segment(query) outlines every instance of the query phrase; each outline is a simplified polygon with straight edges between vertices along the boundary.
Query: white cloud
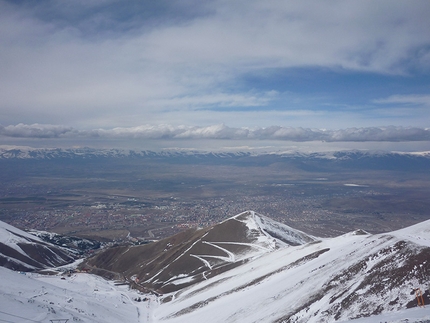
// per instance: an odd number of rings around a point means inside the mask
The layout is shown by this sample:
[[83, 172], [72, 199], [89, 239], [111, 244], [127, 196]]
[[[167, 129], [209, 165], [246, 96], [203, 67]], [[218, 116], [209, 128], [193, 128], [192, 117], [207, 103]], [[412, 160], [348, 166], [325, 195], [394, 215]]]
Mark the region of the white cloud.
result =
[[[64, 22], [60, 23], [41, 19], [29, 9], [0, 2], [0, 89], [0, 119], [4, 122], [14, 124], [21, 122], [69, 123], [78, 126], [100, 127], [131, 126], [175, 117], [178, 124], [197, 124], [189, 111], [216, 106], [227, 108], [269, 106], [278, 97], [265, 90], [242, 88], [235, 83], [243, 76], [266, 68], [279, 69], [294, 67], [321, 67], [335, 69], [366, 71], [390, 74], [407, 73], [410, 68], [429, 70], [430, 21], [428, 15], [430, 5], [428, 1], [402, 1], [380, 0], [377, 6], [372, 0], [354, 1], [283, 1], [279, 0], [259, 1], [218, 1], [210, 3], [210, 14], [205, 14], [186, 21], [154, 24], [149, 27], [142, 22], [127, 33], [113, 29], [88, 36], [84, 28], [95, 18], [90, 15], [78, 24]], [[206, 111], [207, 124], [230, 121], [226, 118], [217, 121], [219, 113]], [[298, 108], [285, 106], [286, 113], [300, 115]], [[73, 5], [74, 15], [79, 15], [79, 5]], [[109, 21], [109, 16], [99, 16], [100, 21]], [[282, 130], [277, 136], [285, 136]], [[307, 137], [307, 133], [295, 135]]]
[[79, 133], [71, 127], [68, 127], [59, 125], [35, 124], [29, 125], [20, 123], [22, 124], [4, 126], [0, 125], [0, 135], [7, 137], [37, 138], [55, 138], [60, 137], [65, 135], [69, 135], [73, 136]]

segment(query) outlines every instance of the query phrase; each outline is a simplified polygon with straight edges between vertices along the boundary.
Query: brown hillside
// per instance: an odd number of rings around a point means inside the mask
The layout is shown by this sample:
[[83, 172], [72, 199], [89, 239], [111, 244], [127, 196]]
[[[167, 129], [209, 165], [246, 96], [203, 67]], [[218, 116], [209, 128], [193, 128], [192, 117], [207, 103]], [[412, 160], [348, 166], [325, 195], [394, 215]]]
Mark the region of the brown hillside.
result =
[[[104, 270], [110, 276], [112, 272], [122, 274], [127, 279], [138, 287], [155, 291], [161, 293], [175, 291], [228, 270], [242, 264], [251, 258], [271, 251], [285, 243], [267, 234], [258, 224], [262, 222], [261, 218], [256, 219], [257, 215], [253, 212], [249, 211], [208, 228], [198, 230], [192, 229], [163, 240], [148, 245], [132, 246], [124, 246], [107, 249], [88, 260], [83, 266], [95, 273], [100, 274]], [[284, 228], [285, 232], [297, 234], [290, 228]], [[306, 237], [306, 242], [314, 239], [310, 237]]]

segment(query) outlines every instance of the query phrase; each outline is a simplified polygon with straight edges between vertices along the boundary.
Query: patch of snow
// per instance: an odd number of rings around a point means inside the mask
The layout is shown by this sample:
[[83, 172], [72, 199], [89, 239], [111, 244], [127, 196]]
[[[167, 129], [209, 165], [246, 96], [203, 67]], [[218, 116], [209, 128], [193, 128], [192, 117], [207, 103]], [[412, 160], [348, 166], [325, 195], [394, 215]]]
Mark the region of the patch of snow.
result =
[[166, 285], [168, 284], [179, 285], [191, 282], [194, 280], [194, 277], [184, 274], [182, 275], [175, 276], [169, 279], [166, 283]]

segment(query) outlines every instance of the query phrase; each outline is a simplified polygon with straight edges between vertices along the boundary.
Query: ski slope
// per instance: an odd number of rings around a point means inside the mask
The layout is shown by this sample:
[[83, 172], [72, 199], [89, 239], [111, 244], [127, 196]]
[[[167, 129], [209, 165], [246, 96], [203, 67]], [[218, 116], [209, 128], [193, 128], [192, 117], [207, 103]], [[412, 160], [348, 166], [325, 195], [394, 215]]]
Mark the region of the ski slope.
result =
[[[261, 322], [345, 322], [368, 323], [374, 322], [409, 323], [422, 323], [430, 320], [430, 306], [407, 309], [405, 305], [414, 299], [410, 288], [420, 288], [424, 291], [429, 289], [427, 276], [420, 280], [420, 274], [428, 271], [430, 258], [418, 257], [418, 262], [408, 267], [408, 261], [417, 255], [427, 255], [429, 238], [430, 220], [414, 226], [387, 234], [370, 235], [360, 231], [352, 232], [335, 238], [313, 241], [307, 244], [274, 249], [235, 268], [178, 291], [158, 297], [129, 290], [128, 286], [116, 286], [114, 282], [85, 273], [47, 276], [27, 273], [23, 274], [0, 267], [0, 322], [47, 322], [51, 320], [67, 319], [71, 322], [130, 322], [171, 323], [182, 322], [193, 323], [238, 322], [242, 323]], [[405, 269], [401, 276], [390, 276], [392, 268], [396, 270]], [[399, 284], [394, 284], [393, 280], [399, 280]], [[139, 297], [145, 301], [136, 301]]]

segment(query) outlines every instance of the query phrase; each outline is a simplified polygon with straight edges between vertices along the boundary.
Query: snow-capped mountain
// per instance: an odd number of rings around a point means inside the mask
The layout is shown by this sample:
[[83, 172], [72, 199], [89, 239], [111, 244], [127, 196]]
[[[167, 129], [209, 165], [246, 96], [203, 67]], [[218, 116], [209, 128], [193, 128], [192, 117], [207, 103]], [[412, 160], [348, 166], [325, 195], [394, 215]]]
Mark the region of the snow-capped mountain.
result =
[[15, 270], [26, 271], [31, 271], [60, 266], [72, 262], [76, 259], [76, 254], [67, 249], [46, 242], [35, 236], [0, 221], [0, 266]]
[[306, 234], [251, 211], [248, 211], [230, 218], [218, 224], [208, 228], [197, 230], [193, 229], [149, 245], [131, 246], [123, 246], [107, 249], [98, 254], [86, 262], [86, 267], [95, 273], [111, 276], [112, 272], [121, 273], [134, 284], [136, 288], [147, 289], [160, 293], [175, 291], [217, 275], [277, 249], [289, 246], [296, 246], [315, 241], [315, 238]]
[[38, 160], [49, 159], [82, 159], [111, 158], [149, 158], [172, 157], [187, 157], [191, 156], [202, 157], [231, 157], [250, 156], [250, 153], [240, 152], [231, 153], [225, 152], [221, 152], [217, 153], [213, 152], [206, 152], [183, 150], [166, 150], [157, 152], [144, 150], [144, 151], [133, 150], [111, 149], [79, 148], [68, 149], [58, 148], [37, 148], [18, 146], [0, 146], [0, 159], [34, 159]]
[[[208, 275], [203, 279], [157, 296], [153, 294], [142, 294], [89, 274], [77, 273], [70, 276], [43, 276], [34, 274], [22, 275], [0, 267], [0, 320], [13, 322], [25, 319], [44, 321], [59, 319], [84, 322], [149, 322], [156, 323], [191, 322], [346, 322], [369, 323], [373, 322], [410, 323], [421, 323], [430, 321], [430, 306], [418, 307], [414, 289], [420, 289], [426, 304], [430, 304], [428, 279], [430, 272], [430, 220], [395, 232], [373, 235], [359, 230], [334, 238], [318, 239], [282, 225], [252, 212], [245, 212], [225, 221], [217, 227], [207, 228], [205, 236], [195, 236], [193, 243], [207, 249], [195, 249], [186, 256], [178, 248], [175, 259], [160, 274], [151, 276], [147, 280], [162, 279], [177, 269], [174, 263], [184, 258], [195, 259], [206, 273], [223, 264], [215, 261], [231, 262], [233, 257], [247, 257], [247, 261], [241, 262], [221, 272]], [[244, 245], [243, 237], [235, 241], [217, 240], [218, 243], [205, 244], [212, 231], [213, 238], [225, 238], [232, 233], [226, 232], [229, 228], [233, 231], [239, 227], [249, 234], [249, 249], [227, 249], [237, 242], [239, 247]], [[161, 259], [180, 243], [181, 236], [177, 236], [158, 253]], [[218, 258], [206, 253], [210, 250], [219, 250]], [[119, 254], [104, 254], [120, 262]], [[124, 249], [122, 253], [133, 253], [133, 249]], [[268, 232], [276, 232], [277, 239]], [[295, 237], [291, 246], [291, 236]]]
[[133, 281], [133, 286], [155, 290], [159, 295], [160, 305], [153, 311], [155, 322], [275, 322], [327, 322], [344, 321], [417, 307], [415, 289], [420, 289], [426, 303], [430, 304], [428, 278], [430, 274], [430, 220], [409, 228], [386, 234], [371, 235], [361, 230], [330, 239], [317, 239], [250, 211], [238, 215], [206, 230], [176, 236], [153, 245], [157, 252], [150, 248], [125, 247], [100, 254], [89, 261], [89, 265], [108, 272], [122, 272]]
[[418, 152], [399, 152], [381, 151], [361, 150], [316, 152], [284, 151], [280, 151], [267, 153], [261, 152], [248, 152], [240, 151], [230, 152], [226, 151], [212, 152], [208, 152], [197, 150], [168, 149], [160, 151], [114, 149], [78, 148], [36, 148], [21, 146], [5, 146], [0, 146], [0, 160], [5, 159], [35, 159], [39, 160], [46, 159], [84, 159], [107, 158], [166, 158], [170, 157], [183, 158], [188, 157], [205, 158], [254, 157], [258, 156], [292, 158], [303, 158], [325, 160], [337, 160], [341, 161], [371, 158], [384, 158], [395, 157], [400, 158], [404, 157], [409, 158], [421, 158], [430, 159], [430, 151]]
[[302, 245], [274, 250], [243, 265], [177, 292], [161, 296], [161, 306], [156, 310], [156, 316], [160, 322], [198, 322], [205, 318], [205, 322], [324, 322], [343, 321], [411, 308], [417, 306], [414, 290], [420, 288], [426, 304], [430, 304], [428, 279], [430, 272], [430, 220], [406, 229], [386, 234], [370, 235], [362, 231], [357, 231], [335, 238], [323, 239]]

